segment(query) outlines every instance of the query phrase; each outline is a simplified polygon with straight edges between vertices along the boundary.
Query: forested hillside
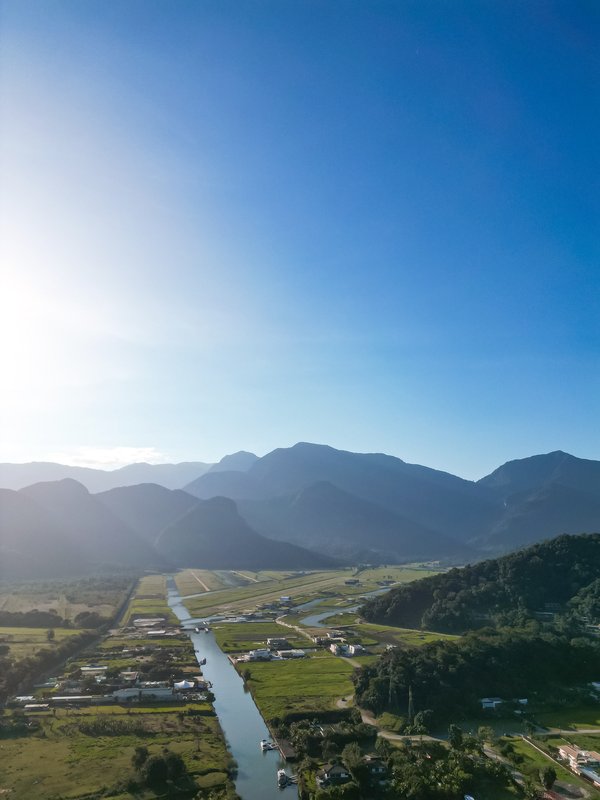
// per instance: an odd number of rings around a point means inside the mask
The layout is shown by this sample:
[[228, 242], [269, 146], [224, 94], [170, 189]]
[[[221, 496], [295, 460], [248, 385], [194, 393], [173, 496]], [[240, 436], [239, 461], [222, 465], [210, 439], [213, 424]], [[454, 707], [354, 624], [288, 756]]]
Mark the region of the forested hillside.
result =
[[550, 697], [557, 701], [568, 696], [573, 687], [582, 687], [600, 676], [600, 645], [596, 639], [571, 636], [550, 631], [538, 632], [531, 627], [527, 630], [487, 631], [483, 634], [471, 633], [457, 641], [437, 641], [420, 647], [393, 651], [385, 655], [374, 664], [363, 668], [355, 674], [357, 703], [378, 713], [389, 710], [399, 714], [409, 714], [409, 692], [412, 696], [412, 711], [433, 714], [434, 720], [457, 719], [481, 712], [481, 697], [500, 697], [511, 703], [518, 699], [541, 700]]
[[372, 599], [362, 607], [362, 615], [369, 621], [448, 632], [460, 632], [487, 625], [519, 625], [538, 612], [558, 611], [575, 613], [596, 620], [600, 619], [600, 533], [576, 536], [562, 536], [503, 557], [456, 569], [399, 587], [381, 597]]

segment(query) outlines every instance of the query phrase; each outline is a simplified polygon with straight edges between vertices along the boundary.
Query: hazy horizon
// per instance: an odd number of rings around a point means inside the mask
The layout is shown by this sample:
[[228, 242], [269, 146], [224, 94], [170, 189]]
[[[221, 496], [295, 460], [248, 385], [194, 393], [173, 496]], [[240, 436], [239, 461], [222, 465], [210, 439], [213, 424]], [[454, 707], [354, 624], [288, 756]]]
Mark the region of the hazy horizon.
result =
[[[57, 453], [58, 458], [50, 458], [34, 459], [18, 462], [0, 462], [1, 463], [27, 464], [32, 463], [55, 463], [65, 466], [79, 467], [112, 471], [128, 466], [146, 464], [154, 466], [175, 465], [183, 463], [195, 463], [214, 464], [232, 453], [225, 453], [214, 459], [209, 459], [200, 457], [187, 459], [180, 461], [160, 460], [159, 454], [151, 455], [152, 448], [117, 448], [117, 452], [107, 449], [100, 452], [95, 451], [95, 461], [93, 452], [85, 454], [84, 449], [78, 454]], [[422, 461], [409, 461], [396, 454], [383, 451], [360, 451], [366, 453], [379, 452], [397, 457], [408, 463], [419, 465], [447, 472], [468, 480], [477, 480], [491, 473], [505, 462], [499, 462], [491, 465], [487, 471], [477, 475], [464, 475], [439, 465], [429, 464]], [[527, 455], [508, 459], [510, 461], [545, 454], [539, 453], [531, 453]], [[260, 458], [272, 451], [268, 451], [264, 453], [253, 453]], [[308, 444], [331, 446], [323, 442], [319, 443], [313, 442]], [[137, 454], [139, 460], [126, 460], [129, 455], [134, 459]], [[575, 453], [567, 453], [577, 458], [584, 458]], [[341, 450], [348, 451], [348, 448], [334, 448]]]

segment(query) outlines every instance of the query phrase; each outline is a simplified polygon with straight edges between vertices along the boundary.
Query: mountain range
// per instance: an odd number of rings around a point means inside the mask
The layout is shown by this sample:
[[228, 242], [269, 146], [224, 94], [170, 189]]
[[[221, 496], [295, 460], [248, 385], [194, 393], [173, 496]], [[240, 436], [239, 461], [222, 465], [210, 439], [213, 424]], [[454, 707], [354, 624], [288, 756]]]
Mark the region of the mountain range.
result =
[[476, 482], [383, 454], [356, 454], [321, 445], [300, 443], [290, 448], [279, 448], [261, 458], [245, 451], [227, 456], [216, 465], [199, 462], [165, 465], [136, 464], [109, 472], [47, 463], [0, 465], [0, 531], [0, 576], [35, 576], [93, 569], [100, 565], [129, 565], [152, 568], [188, 565], [219, 568], [286, 567], [316, 568], [341, 563], [431, 560], [463, 564], [561, 534], [600, 531], [600, 464], [558, 451], [509, 462]]

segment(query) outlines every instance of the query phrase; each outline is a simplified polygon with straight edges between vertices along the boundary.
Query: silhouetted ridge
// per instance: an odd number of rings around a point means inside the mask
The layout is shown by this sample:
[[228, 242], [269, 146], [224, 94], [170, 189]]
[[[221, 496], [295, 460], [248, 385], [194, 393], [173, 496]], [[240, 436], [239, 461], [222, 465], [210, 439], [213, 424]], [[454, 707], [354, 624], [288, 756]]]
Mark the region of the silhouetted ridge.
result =
[[156, 544], [159, 552], [178, 565], [199, 565], [211, 569], [245, 568], [250, 569], [273, 568], [310, 568], [334, 566], [334, 560], [288, 543], [271, 540], [255, 532], [239, 514], [235, 503], [228, 498], [216, 497], [199, 504], [181, 519], [174, 523], [162, 532]]

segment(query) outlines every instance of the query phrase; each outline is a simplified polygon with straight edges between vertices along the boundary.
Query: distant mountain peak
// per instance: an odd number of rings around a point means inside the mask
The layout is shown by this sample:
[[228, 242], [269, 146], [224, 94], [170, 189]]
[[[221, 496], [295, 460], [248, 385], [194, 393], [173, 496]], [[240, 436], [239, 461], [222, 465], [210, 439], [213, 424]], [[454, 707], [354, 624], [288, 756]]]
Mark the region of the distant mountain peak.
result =
[[216, 464], [211, 467], [210, 472], [237, 471], [246, 471], [258, 460], [258, 456], [248, 451], [241, 450], [231, 454], [226, 455]]
[[41, 496], [46, 493], [51, 493], [53, 497], [68, 497], [85, 496], [89, 495], [88, 489], [80, 482], [72, 478], [67, 477], [54, 481], [41, 481], [24, 488], [20, 491], [34, 493]]

